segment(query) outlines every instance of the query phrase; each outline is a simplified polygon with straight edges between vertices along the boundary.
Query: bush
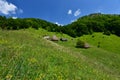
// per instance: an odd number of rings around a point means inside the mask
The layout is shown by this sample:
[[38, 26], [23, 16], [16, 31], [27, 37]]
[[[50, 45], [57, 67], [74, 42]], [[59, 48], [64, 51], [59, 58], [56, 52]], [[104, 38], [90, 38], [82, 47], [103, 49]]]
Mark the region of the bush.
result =
[[77, 40], [76, 47], [77, 48], [84, 48], [85, 42], [80, 40]]
[[110, 36], [111, 32], [110, 31], [106, 31], [102, 34]]
[[92, 35], [92, 39], [93, 38], [96, 36]]

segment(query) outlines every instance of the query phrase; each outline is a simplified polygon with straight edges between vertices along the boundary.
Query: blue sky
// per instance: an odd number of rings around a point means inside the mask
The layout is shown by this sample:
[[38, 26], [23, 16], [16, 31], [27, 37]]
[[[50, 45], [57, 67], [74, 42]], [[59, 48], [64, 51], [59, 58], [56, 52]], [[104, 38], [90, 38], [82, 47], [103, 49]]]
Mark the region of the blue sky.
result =
[[82, 16], [87, 15], [93, 13], [102, 12], [100, 13], [111, 14], [120, 14], [120, 0], [0, 0], [0, 15], [11, 16], [13, 16], [15, 18], [19, 17], [20, 18], [38, 18], [46, 20], [54, 23], [63, 24], [68, 24]]

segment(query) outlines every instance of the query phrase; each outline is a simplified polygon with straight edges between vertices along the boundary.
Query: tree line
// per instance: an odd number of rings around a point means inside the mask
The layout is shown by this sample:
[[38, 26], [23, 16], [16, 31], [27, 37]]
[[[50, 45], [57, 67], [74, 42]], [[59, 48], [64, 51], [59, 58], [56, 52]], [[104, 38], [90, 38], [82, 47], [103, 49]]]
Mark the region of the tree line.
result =
[[64, 32], [74, 37], [81, 36], [85, 34], [92, 34], [94, 32], [103, 32], [103, 33], [108, 35], [112, 34], [116, 34], [114, 35], [120, 36], [120, 15], [114, 14], [107, 14], [96, 13], [92, 14], [89, 15], [85, 16], [84, 16], [80, 18], [76, 21], [72, 23], [65, 26], [64, 25], [65, 29], [63, 29], [63, 33]]
[[93, 14], [92, 14], [81, 17], [74, 22], [70, 24], [62, 26], [58, 26], [58, 25], [41, 19], [31, 18], [19, 18], [15, 19], [11, 18], [7, 18], [4, 16], [0, 16], [0, 28], [4, 30], [4, 29], [8, 30], [12, 30], [25, 29], [30, 27], [36, 29], [42, 28], [52, 32], [60, 32], [66, 34], [67, 34], [73, 37], [77, 37], [81, 36], [85, 34], [92, 34], [94, 32], [102, 32], [107, 35], [114, 34], [118, 36], [120, 36], [120, 15], [114, 14], [107, 14], [95, 13]]
[[58, 25], [51, 23], [41, 19], [31, 18], [21, 18], [13, 19], [12, 17], [8, 18], [7, 18], [4, 16], [0, 16], [0, 28], [4, 30], [6, 29], [7, 30], [13, 30], [26, 29], [31, 27], [32, 28], [36, 29], [43, 28], [49, 31], [55, 32], [58, 26]]

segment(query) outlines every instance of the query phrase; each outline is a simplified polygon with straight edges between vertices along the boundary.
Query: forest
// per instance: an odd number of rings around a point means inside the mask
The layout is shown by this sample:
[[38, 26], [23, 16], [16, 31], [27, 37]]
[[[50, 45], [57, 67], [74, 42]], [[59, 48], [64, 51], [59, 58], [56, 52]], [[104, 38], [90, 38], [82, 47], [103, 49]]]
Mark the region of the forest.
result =
[[92, 34], [94, 32], [103, 32], [103, 34], [110, 35], [110, 34], [114, 34], [118, 36], [120, 36], [120, 15], [116, 14], [104, 14], [98, 13], [94, 13], [92, 14], [91, 14], [81, 17], [75, 21], [70, 24], [62, 26], [58, 26], [58, 25], [41, 19], [31, 18], [19, 18], [15, 19], [11, 18], [12, 17], [7, 18], [4, 16], [0, 16], [0, 28], [4, 30], [16, 30], [30, 28], [28, 27], [34, 28], [36, 29], [41, 28], [45, 29], [51, 32], [58, 32], [62, 33], [67, 34], [73, 37], [79, 37], [83, 35], [90, 34]]

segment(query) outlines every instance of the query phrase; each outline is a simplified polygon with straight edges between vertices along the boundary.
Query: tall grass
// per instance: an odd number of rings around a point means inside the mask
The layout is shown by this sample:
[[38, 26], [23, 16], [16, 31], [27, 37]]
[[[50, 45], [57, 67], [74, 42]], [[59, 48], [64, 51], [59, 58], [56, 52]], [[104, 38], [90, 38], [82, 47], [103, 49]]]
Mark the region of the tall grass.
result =
[[[83, 55], [87, 57], [88, 59], [88, 61], [89, 59], [88, 64], [90, 60], [90, 62], [93, 66], [94, 65], [95, 68], [100, 68], [104, 71], [111, 75], [112, 76], [119, 77], [120, 73], [120, 63], [119, 65], [120, 59], [120, 50], [119, 48], [120, 44], [119, 40], [120, 42], [120, 38], [114, 35], [108, 36], [104, 35], [101, 33], [95, 33], [92, 35], [85, 35], [81, 37], [79, 37], [79, 39], [84, 41], [90, 44], [91, 48], [87, 49], [78, 48], [80, 49], [75, 48], [75, 43], [76, 43], [78, 38], [77, 38], [73, 40], [71, 40], [65, 43], [59, 42], [60, 45], [68, 47], [75, 52], [79, 52]], [[98, 43], [101, 46], [99, 47], [98, 48]], [[91, 60], [92, 58], [92, 62]]]
[[[92, 65], [89, 60], [95, 60], [89, 58], [94, 58], [87, 54], [95, 55], [91, 52], [95, 50], [86, 50], [85, 50], [73, 48], [74, 43], [71, 42], [75, 40], [71, 40], [72, 38], [64, 34], [63, 34], [48, 32], [42, 29], [36, 30], [32, 29], [28, 29], [26, 30], [6, 31], [0, 31], [0, 79], [7, 80], [19, 80], [17, 79], [24, 80], [103, 80], [101, 79], [109, 80], [113, 80], [118, 78], [118, 76], [111, 76], [111, 74], [106, 72], [100, 68], [97, 68]], [[51, 36], [54, 35], [54, 34], [60, 37], [63, 36], [68, 38], [69, 40], [68, 42], [64, 43], [62, 42], [54, 43], [50, 41], [48, 41], [42, 38], [43, 34], [44, 36], [46, 34]], [[96, 58], [96, 62], [97, 60], [99, 63], [99, 59]], [[99, 48], [98, 51], [100, 51]]]

